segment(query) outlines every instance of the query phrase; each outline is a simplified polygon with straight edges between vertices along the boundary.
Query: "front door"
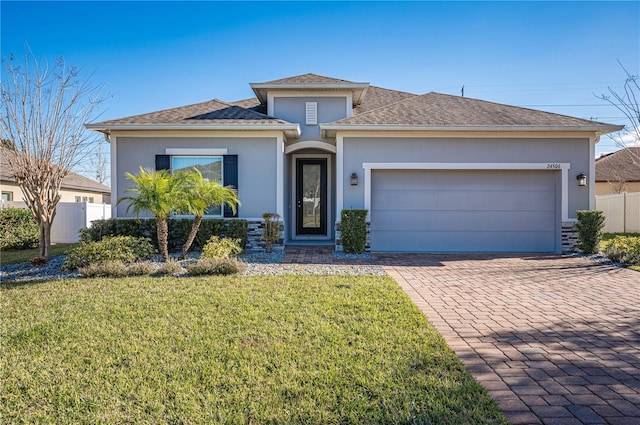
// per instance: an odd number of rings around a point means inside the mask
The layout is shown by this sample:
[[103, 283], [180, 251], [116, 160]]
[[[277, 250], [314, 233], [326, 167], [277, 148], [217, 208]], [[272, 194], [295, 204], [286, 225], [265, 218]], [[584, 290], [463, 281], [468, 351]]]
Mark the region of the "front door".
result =
[[327, 216], [326, 212], [327, 204], [327, 159], [305, 159], [296, 159], [296, 231], [297, 235], [325, 235]]

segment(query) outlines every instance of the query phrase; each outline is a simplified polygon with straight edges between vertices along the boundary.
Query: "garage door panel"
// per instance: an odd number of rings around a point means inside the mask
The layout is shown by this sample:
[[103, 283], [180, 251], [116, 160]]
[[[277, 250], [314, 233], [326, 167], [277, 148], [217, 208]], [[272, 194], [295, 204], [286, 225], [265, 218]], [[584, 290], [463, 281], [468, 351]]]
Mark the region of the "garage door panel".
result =
[[550, 171], [436, 170], [372, 170], [371, 218], [371, 248], [375, 251], [437, 252], [554, 252], [556, 248], [558, 213], [556, 202], [556, 181], [558, 174]]
[[372, 214], [371, 231], [385, 230], [396, 231], [461, 231], [468, 232], [489, 231], [493, 232], [506, 231], [548, 231], [550, 227], [549, 223], [555, 223], [555, 213], [551, 211], [519, 211], [515, 217], [512, 211], [454, 211], [434, 211], [430, 212], [416, 211], [376, 211]]
[[[372, 177], [372, 183], [376, 190], [402, 190], [408, 187], [436, 188], [445, 191], [466, 189], [471, 190], [485, 190], [489, 187], [498, 190], [512, 190], [515, 186], [520, 190], [539, 190], [541, 181], [549, 185], [555, 180], [553, 172], [527, 171], [520, 171], [516, 172], [508, 171], [452, 170], [439, 171], [415, 170], [374, 170]], [[537, 173], [535, 179], [530, 177]]]
[[454, 191], [432, 190], [405, 190], [392, 191], [377, 191], [372, 204], [372, 210], [394, 210], [403, 209], [428, 211], [433, 210], [454, 210], [466, 208], [470, 205], [474, 205], [476, 210], [492, 211], [499, 210], [524, 211], [534, 209], [545, 209], [549, 211], [555, 210], [554, 205], [550, 205], [546, 202], [549, 198], [553, 199], [555, 195], [554, 191], [544, 190], [528, 191], [526, 196], [520, 196], [523, 191], [509, 190], [496, 191], [482, 190], [474, 191], [466, 190]]
[[[408, 232], [382, 231], [377, 234], [377, 251], [412, 252], [521, 252], [525, 253], [532, 252], [547, 252], [549, 238], [554, 238], [554, 232], [502, 232], [500, 246], [492, 243], [494, 232], [439, 232], [417, 231]], [[465, 241], [460, 245], [459, 241]]]

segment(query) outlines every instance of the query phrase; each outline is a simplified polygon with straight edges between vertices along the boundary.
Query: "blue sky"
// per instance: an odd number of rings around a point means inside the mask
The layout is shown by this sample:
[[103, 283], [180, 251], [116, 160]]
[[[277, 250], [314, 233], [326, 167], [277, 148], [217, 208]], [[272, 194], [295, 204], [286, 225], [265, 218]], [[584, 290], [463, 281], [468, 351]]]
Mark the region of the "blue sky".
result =
[[[640, 74], [640, 1], [577, 2], [149, 2], [21, 2], [1, 1], [1, 56], [24, 54], [26, 42], [37, 57], [48, 60], [62, 55], [68, 63], [82, 67], [95, 84], [103, 84], [107, 97], [100, 120], [154, 111], [215, 98], [231, 101], [254, 96], [248, 84], [310, 72], [415, 93], [435, 91], [457, 95], [464, 84], [466, 96], [626, 125], [621, 113], [593, 95], [607, 93], [607, 86], [620, 90], [626, 76], [617, 61], [621, 61], [632, 74]], [[604, 138], [598, 145], [598, 153], [616, 150], [614, 143]]]

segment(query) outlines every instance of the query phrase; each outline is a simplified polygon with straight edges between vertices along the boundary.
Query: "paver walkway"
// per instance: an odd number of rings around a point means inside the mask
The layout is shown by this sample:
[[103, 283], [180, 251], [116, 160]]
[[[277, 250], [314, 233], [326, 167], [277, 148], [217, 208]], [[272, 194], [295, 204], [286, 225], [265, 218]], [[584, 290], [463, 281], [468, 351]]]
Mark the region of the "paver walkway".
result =
[[[374, 256], [372, 263], [383, 265], [388, 274], [394, 278], [439, 331], [476, 379], [486, 388], [514, 424], [640, 424], [640, 273], [595, 263], [585, 258], [535, 255], [530, 256], [381, 254]], [[290, 261], [305, 260], [288, 253]], [[331, 262], [324, 253], [324, 261]]]

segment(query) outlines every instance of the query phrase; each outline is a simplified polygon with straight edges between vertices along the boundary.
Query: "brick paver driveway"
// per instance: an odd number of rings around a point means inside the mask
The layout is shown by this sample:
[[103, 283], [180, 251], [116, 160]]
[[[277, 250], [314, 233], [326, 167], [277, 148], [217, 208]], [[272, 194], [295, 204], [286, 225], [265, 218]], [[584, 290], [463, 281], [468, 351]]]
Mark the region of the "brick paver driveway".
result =
[[422, 255], [377, 255], [375, 263], [385, 264], [385, 269], [402, 287], [440, 332], [467, 367], [497, 401], [509, 419], [516, 424], [579, 424], [583, 423], [640, 424], [640, 273], [598, 264], [583, 258], [552, 256]]

